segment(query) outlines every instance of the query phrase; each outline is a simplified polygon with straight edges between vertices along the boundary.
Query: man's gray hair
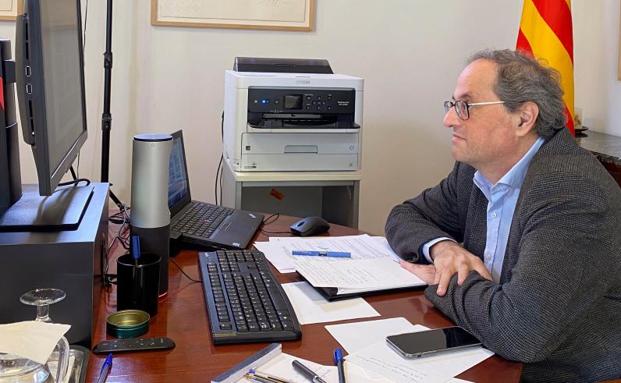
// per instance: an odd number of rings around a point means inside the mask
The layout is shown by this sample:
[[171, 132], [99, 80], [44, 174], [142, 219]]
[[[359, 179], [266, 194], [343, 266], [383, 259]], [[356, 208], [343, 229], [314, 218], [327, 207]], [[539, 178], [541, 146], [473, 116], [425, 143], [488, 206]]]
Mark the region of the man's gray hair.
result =
[[525, 102], [531, 101], [538, 105], [539, 112], [535, 125], [538, 135], [545, 138], [552, 136], [556, 131], [564, 128], [566, 123], [565, 106], [562, 98], [563, 92], [560, 86], [560, 73], [554, 69], [543, 65], [535, 59], [519, 51], [505, 50], [484, 50], [476, 53], [468, 59], [468, 64], [480, 59], [486, 60], [496, 63], [498, 67], [496, 82], [494, 86], [494, 91], [500, 100], [505, 101], [504, 105], [510, 112], [514, 112]]

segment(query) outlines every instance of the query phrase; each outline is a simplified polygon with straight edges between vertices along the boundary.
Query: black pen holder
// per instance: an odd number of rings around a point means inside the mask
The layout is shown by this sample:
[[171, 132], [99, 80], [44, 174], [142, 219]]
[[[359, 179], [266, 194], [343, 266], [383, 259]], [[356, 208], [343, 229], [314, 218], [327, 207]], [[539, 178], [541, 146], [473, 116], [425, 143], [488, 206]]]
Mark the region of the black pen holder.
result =
[[157, 314], [159, 282], [159, 277], [160, 257], [154, 254], [144, 252], [136, 262], [130, 254], [123, 255], [117, 259], [117, 310], [136, 309], [146, 311], [152, 316]]

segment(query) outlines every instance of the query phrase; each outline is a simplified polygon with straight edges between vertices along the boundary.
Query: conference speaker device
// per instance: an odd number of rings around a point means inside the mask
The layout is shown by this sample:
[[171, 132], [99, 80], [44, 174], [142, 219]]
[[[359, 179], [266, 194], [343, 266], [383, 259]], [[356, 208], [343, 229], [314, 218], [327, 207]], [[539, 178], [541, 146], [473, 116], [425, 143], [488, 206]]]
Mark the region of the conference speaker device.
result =
[[131, 196], [131, 234], [140, 237], [142, 253], [152, 253], [160, 256], [159, 296], [165, 295], [168, 290], [168, 262], [169, 256], [170, 214], [168, 205], [169, 159], [172, 147], [172, 136], [168, 134], [156, 133], [142, 133], [133, 137]]

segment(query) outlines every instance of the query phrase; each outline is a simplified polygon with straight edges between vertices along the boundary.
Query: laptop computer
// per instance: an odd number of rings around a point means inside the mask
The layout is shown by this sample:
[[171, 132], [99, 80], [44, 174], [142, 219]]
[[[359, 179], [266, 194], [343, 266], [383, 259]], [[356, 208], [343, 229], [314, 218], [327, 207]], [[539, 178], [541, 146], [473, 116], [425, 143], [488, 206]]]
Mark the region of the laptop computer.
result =
[[263, 219], [263, 215], [192, 200], [190, 192], [189, 181], [182, 131], [180, 130], [172, 134], [173, 142], [169, 163], [168, 205], [171, 213], [171, 223], [170, 238], [173, 243], [185, 244], [214, 249], [242, 249], [246, 248], [261, 224]]

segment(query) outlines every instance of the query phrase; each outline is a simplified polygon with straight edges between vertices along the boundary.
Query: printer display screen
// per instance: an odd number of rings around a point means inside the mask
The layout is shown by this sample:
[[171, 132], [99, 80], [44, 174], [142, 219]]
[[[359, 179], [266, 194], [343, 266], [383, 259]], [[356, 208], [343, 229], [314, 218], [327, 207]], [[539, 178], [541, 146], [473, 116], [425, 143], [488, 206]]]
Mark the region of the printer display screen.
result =
[[301, 94], [297, 94], [293, 95], [285, 95], [284, 98], [284, 109], [290, 110], [293, 109], [302, 109], [303, 103], [303, 95]]

